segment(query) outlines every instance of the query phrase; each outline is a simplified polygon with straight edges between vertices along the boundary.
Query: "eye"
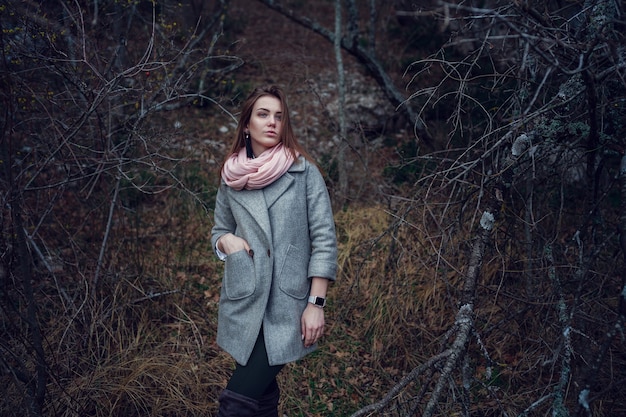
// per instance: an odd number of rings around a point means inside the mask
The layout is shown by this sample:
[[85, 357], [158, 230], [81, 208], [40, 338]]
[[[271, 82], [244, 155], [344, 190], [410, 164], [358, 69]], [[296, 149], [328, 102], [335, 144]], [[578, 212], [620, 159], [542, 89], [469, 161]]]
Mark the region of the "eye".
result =
[[267, 117], [267, 113], [263, 112], [262, 112], [257, 115], [262, 118], [263, 118]]
[[282, 115], [278, 114], [280, 115], [276, 115], [275, 118], [277, 121], [282, 121]]

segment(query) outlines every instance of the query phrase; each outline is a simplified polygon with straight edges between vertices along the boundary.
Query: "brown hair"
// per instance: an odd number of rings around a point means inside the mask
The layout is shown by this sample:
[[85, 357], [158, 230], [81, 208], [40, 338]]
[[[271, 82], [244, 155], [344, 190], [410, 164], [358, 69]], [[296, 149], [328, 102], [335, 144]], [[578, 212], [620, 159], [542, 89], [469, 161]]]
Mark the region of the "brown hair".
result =
[[285, 148], [291, 152], [295, 159], [296, 152], [313, 162], [313, 160], [299, 143], [294, 135], [290, 119], [287, 101], [284, 92], [279, 86], [272, 85], [255, 88], [243, 103], [241, 112], [235, 135], [235, 138], [227, 155], [226, 160], [233, 154], [238, 153], [241, 148], [245, 147], [245, 129], [251, 118], [254, 105], [258, 99], [264, 96], [270, 96], [274, 97], [280, 101], [282, 109], [282, 126], [280, 134], [280, 140]]

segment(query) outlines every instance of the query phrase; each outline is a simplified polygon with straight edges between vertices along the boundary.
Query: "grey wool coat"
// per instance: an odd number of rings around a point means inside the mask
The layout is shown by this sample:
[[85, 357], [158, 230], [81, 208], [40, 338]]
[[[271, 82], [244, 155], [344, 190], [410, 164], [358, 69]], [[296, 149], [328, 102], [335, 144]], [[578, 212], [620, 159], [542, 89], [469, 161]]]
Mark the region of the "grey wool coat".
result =
[[222, 182], [217, 194], [211, 240], [214, 249], [218, 238], [227, 233], [232, 233], [246, 240], [254, 254], [252, 257], [244, 251], [232, 253], [226, 257], [219, 304], [217, 343], [241, 365], [246, 365], [262, 325], [270, 365], [283, 364], [297, 360], [314, 350], [316, 346], [305, 348], [301, 336], [301, 316], [307, 305], [312, 277], [323, 277], [332, 281], [336, 280], [337, 262], [337, 250], [335, 228], [329, 196], [323, 178], [317, 167], [301, 156], [283, 176], [263, 189], [236, 191]]

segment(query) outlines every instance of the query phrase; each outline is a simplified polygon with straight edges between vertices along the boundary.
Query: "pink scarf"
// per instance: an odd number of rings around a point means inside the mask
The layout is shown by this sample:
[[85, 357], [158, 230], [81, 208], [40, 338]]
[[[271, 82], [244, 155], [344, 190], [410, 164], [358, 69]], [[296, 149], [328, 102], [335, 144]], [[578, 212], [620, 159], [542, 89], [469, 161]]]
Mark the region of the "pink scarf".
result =
[[240, 149], [238, 153], [233, 154], [229, 157], [224, 165], [222, 172], [222, 177], [227, 185], [236, 190], [248, 189], [248, 190], [265, 188], [279, 178], [290, 168], [294, 161], [291, 153], [281, 143], [265, 151], [260, 155], [253, 159], [247, 157], [245, 147]]

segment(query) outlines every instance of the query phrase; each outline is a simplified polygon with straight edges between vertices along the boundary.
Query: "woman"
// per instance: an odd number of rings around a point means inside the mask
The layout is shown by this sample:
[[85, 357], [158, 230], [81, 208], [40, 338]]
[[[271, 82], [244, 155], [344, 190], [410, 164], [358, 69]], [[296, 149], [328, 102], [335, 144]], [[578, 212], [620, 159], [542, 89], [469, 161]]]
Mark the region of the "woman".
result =
[[219, 416], [278, 416], [279, 391], [275, 378], [285, 364], [299, 359], [314, 350], [324, 331], [324, 305], [329, 282], [336, 279], [337, 259], [336, 237], [329, 196], [323, 179], [317, 167], [296, 140], [290, 122], [284, 91], [274, 86], [255, 89], [244, 102], [233, 145], [221, 169], [222, 180], [217, 196], [211, 240], [217, 254], [225, 263], [219, 308], [217, 343], [236, 360], [236, 368], [220, 398]]

